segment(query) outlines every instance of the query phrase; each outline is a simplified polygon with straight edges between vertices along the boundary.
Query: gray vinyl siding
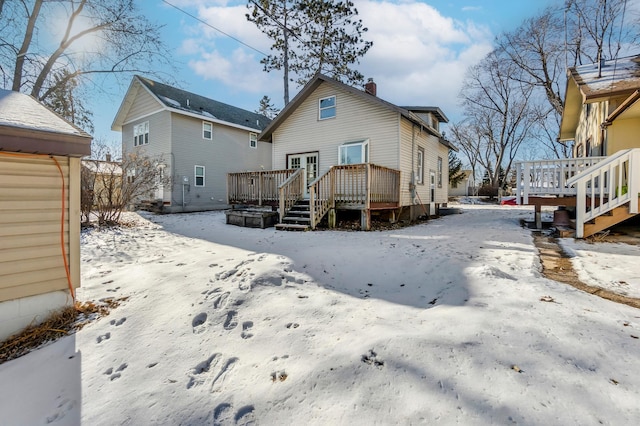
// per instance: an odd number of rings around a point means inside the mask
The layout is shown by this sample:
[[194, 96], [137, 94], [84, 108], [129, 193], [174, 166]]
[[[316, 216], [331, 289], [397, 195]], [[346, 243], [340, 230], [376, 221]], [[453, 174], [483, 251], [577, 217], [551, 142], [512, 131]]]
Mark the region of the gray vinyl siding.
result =
[[[162, 162], [167, 165], [164, 173], [171, 173], [172, 167], [172, 158], [171, 151], [172, 147], [171, 138], [171, 113], [167, 111], [161, 111], [151, 115], [131, 122], [122, 127], [122, 139], [123, 153], [132, 152], [134, 149], [148, 156], [161, 158]], [[145, 122], [149, 120], [149, 143], [145, 145], [133, 147], [133, 129], [135, 125]], [[169, 188], [165, 188], [164, 193], [164, 201], [168, 202], [171, 198], [171, 192]]]
[[[258, 148], [250, 148], [249, 143], [249, 131], [214, 123], [212, 140], [202, 138], [202, 122], [206, 120], [189, 117], [173, 113], [171, 117], [171, 137], [173, 141], [173, 155], [174, 167], [172, 174], [174, 183], [173, 188], [172, 205], [182, 206], [182, 176], [188, 177], [189, 183], [185, 188], [184, 204], [185, 210], [226, 207], [226, 195], [227, 173], [251, 170], [271, 170], [271, 143], [258, 142]], [[205, 183], [203, 187], [195, 186], [195, 165], [205, 166]]]
[[[60, 173], [54, 161], [46, 156], [14, 155], [9, 157], [0, 155], [0, 240], [2, 244], [0, 251], [0, 302], [67, 289], [68, 284], [60, 241], [63, 187]], [[72, 285], [77, 288], [80, 284], [79, 245], [80, 231], [79, 214], [80, 182], [80, 158], [55, 157], [60, 166], [64, 180], [65, 208], [64, 235], [64, 248], [69, 266]]]
[[[374, 103], [368, 102], [340, 89], [323, 82], [273, 133], [273, 169], [286, 169], [287, 154], [292, 154], [319, 151], [319, 175], [323, 174], [332, 166], [338, 164], [338, 146], [346, 142], [369, 139], [369, 162], [398, 170], [399, 164], [398, 137], [399, 133], [399, 114]], [[318, 120], [319, 99], [336, 95], [336, 118]]]
[[137, 81], [137, 91], [134, 102], [123, 121], [125, 123], [147, 116], [160, 110], [163, 106]]

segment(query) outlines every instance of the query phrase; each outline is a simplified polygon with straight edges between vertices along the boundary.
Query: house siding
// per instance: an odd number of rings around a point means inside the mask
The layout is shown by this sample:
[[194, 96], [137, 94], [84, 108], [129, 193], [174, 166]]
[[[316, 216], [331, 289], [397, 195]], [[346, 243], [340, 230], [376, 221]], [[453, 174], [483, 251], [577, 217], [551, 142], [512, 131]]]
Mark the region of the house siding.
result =
[[[574, 152], [574, 156], [577, 156], [579, 147], [583, 146], [583, 156], [592, 156], [609, 155], [605, 151], [601, 149], [602, 143], [600, 124], [604, 122], [606, 118], [608, 107], [608, 100], [601, 102], [596, 102], [588, 104], [583, 104], [578, 126], [576, 129]], [[590, 149], [587, 153], [587, 141], [589, 141]]]
[[[164, 173], [171, 173], [173, 156], [171, 154], [172, 143], [171, 138], [171, 113], [167, 111], [162, 111], [140, 119], [134, 120], [130, 123], [122, 127], [122, 136], [123, 152], [132, 152], [135, 150], [145, 155], [162, 158], [162, 162], [167, 165]], [[137, 147], [133, 147], [133, 130], [134, 126], [149, 120], [149, 144]], [[165, 188], [163, 201], [167, 202], [171, 201], [171, 193], [170, 188]], [[137, 99], [133, 106], [137, 104]]]
[[[19, 156], [4, 156], [0, 154], [0, 239], [2, 243], [0, 250], [0, 302], [62, 290], [69, 289], [61, 251], [60, 238], [62, 195], [61, 176], [55, 163], [49, 157]], [[64, 178], [65, 201], [64, 244], [73, 286], [78, 287], [80, 283], [80, 258], [79, 238], [80, 222], [80, 158], [55, 157], [60, 165]]]
[[[172, 204], [182, 207], [183, 203], [182, 196], [183, 175], [189, 178], [189, 184], [185, 186], [185, 195], [184, 200], [185, 210], [193, 210], [223, 208], [227, 207], [226, 201], [227, 197], [226, 191], [227, 173], [248, 170], [271, 170], [271, 143], [258, 142], [258, 148], [250, 148], [249, 143], [249, 131], [214, 123], [212, 140], [204, 139], [202, 133], [202, 124], [204, 120], [171, 113], [171, 136], [173, 143], [173, 156], [174, 166], [172, 173], [174, 183], [173, 190]], [[194, 165], [205, 166], [205, 187], [195, 186]]]
[[[443, 182], [442, 187], [438, 187], [436, 180], [435, 197], [435, 203], [439, 204], [446, 203], [448, 199], [448, 148], [439, 142], [438, 138], [430, 134], [425, 130], [416, 126], [414, 131], [413, 125], [409, 120], [403, 119], [401, 126], [401, 177], [402, 181], [401, 188], [401, 202], [402, 206], [416, 204], [429, 204], [430, 198], [429, 171], [435, 172], [437, 181], [437, 160], [440, 156], [443, 160]], [[419, 148], [424, 149], [424, 175], [423, 184], [416, 184], [416, 199], [412, 200], [410, 185], [412, 181], [412, 176], [417, 170], [417, 153]], [[415, 142], [412, 136], [415, 131]]]
[[137, 92], [135, 99], [123, 121], [126, 124], [133, 120], [136, 120], [157, 112], [162, 109], [162, 105], [143, 87], [141, 83], [137, 82]]
[[[399, 130], [399, 117], [398, 113], [359, 98], [344, 90], [323, 82], [273, 133], [273, 169], [286, 169], [287, 154], [319, 151], [319, 175], [328, 171], [331, 166], [338, 164], [338, 146], [346, 142], [369, 139], [369, 162], [391, 168], [398, 169], [400, 165], [398, 144]], [[336, 118], [318, 120], [318, 107], [319, 99], [336, 95]]]

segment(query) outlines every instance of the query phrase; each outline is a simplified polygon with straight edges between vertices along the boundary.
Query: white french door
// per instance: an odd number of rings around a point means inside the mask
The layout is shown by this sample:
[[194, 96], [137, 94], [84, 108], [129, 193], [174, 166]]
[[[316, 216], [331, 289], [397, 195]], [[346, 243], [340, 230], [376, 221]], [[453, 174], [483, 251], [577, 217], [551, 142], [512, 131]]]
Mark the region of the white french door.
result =
[[317, 177], [318, 171], [318, 153], [306, 153], [302, 154], [288, 155], [288, 169], [295, 169], [302, 168], [306, 170], [303, 173], [304, 185], [305, 191], [304, 196], [308, 198], [308, 185], [314, 181]]

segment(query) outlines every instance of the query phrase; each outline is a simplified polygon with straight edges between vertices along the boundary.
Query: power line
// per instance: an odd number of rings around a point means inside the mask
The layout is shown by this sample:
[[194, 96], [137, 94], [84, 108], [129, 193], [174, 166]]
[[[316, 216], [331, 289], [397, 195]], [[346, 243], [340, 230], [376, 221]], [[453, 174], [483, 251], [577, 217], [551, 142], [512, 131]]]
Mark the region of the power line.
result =
[[178, 7], [166, 0], [161, 0], [166, 4], [174, 8], [188, 16], [213, 29], [226, 36], [239, 43], [264, 56], [265, 57], [269, 56], [269, 55], [231, 35], [217, 28], [205, 21]]

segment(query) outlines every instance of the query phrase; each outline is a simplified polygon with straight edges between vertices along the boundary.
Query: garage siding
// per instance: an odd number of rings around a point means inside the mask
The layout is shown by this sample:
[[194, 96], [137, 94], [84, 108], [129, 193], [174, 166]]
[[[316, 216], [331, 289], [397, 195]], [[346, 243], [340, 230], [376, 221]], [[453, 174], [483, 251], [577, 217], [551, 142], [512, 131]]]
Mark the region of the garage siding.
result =
[[[60, 173], [54, 161], [47, 156], [9, 155], [0, 154], [0, 246], [0, 302], [60, 290], [66, 290], [68, 286], [60, 242], [62, 198], [62, 182]], [[71, 267], [72, 282], [76, 288], [80, 281], [79, 254], [79, 192], [80, 158], [56, 157], [64, 175], [65, 209], [64, 236], [68, 263]]]

